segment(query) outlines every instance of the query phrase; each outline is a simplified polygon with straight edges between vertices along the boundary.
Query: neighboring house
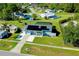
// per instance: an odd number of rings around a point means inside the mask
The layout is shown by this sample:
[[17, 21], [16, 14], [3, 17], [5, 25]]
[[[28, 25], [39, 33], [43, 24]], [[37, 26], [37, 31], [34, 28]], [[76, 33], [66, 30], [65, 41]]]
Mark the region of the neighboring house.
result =
[[[48, 22], [38, 22], [38, 23], [36, 23], [35, 25], [26, 25], [26, 27], [25, 27], [24, 31], [26, 34], [29, 34], [29, 35], [37, 35], [37, 36], [52, 36], [53, 37], [53, 36], [56, 36], [56, 34], [55, 33], [52, 33], [52, 24]], [[49, 35], [49, 33], [52, 33], [52, 34]], [[48, 32], [50, 32], [48, 33]], [[44, 24], [44, 25], [43, 25]], [[54, 35], [53, 34], [54, 34]]]
[[2, 32], [0, 29], [0, 39], [2, 39], [6, 37], [8, 37], [8, 32], [3, 30]]
[[17, 31], [18, 27], [14, 25], [9, 25], [10, 31], [10, 33], [15, 33]]
[[48, 17], [49, 18], [51, 16], [55, 16], [55, 13], [50, 12], [46, 12], [42, 14], [39, 15], [42, 17]]
[[50, 9], [49, 9], [45, 10], [46, 11], [42, 14], [39, 15], [42, 17], [52, 18], [56, 19], [54, 18], [58, 18], [58, 16], [56, 16], [54, 11]]
[[28, 19], [29, 20], [33, 20], [32, 16], [31, 18], [32, 13], [27, 14], [23, 13], [18, 13], [14, 12], [14, 15], [20, 18]]
[[44, 12], [46, 13], [40, 14], [41, 17], [48, 17], [49, 19], [50, 16], [54, 16], [56, 14], [52, 13], [48, 13]]
[[15, 33], [18, 29], [18, 27], [14, 25], [9, 25], [9, 23], [5, 29], [3, 25], [0, 25], [0, 30], [6, 30], [8, 28], [10, 32], [11, 33]]

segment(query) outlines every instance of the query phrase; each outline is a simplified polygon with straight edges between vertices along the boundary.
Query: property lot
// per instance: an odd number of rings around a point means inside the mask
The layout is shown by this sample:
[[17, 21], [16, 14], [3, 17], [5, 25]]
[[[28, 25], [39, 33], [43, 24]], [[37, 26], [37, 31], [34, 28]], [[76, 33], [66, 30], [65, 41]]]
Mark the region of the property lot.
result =
[[18, 42], [12, 42], [0, 40], [0, 50], [3, 50], [8, 51], [15, 47], [17, 43]]
[[[73, 50], [64, 49], [60, 48], [53, 48], [41, 46], [37, 45], [29, 44], [26, 43], [21, 50], [21, 52], [25, 54], [29, 54], [41, 56], [79, 56], [79, 51]], [[72, 49], [73, 49], [73, 48], [72, 47]]]
[[34, 41], [33, 42], [35, 43], [42, 44], [55, 45], [60, 46], [64, 46], [64, 44], [62, 40], [64, 39], [61, 37], [53, 37], [55, 38], [51, 37], [53, 38], [47, 37], [35, 37]]
[[[73, 46], [73, 43], [76, 42], [75, 46], [77, 43], [79, 48], [79, 37], [79, 36], [72, 34], [75, 32], [77, 34], [79, 34], [79, 31], [77, 31], [79, 28], [78, 29], [74, 29], [70, 27], [69, 26], [69, 30], [67, 29], [66, 28], [67, 32], [64, 32], [62, 28], [61, 27], [61, 23], [62, 23], [69, 20], [76, 20], [76, 22], [79, 22], [79, 15], [75, 15], [74, 17], [74, 14], [79, 12], [78, 10], [79, 8], [75, 6], [76, 5], [74, 4], [38, 4], [40, 3], [36, 4], [18, 4], [14, 3], [16, 4], [1, 4], [0, 7], [1, 5], [0, 14], [0, 39], [1, 37], [0, 42], [0, 50], [3, 50], [12, 52], [20, 54], [22, 53], [23, 54], [28, 54], [42, 56], [67, 56], [74, 55], [78, 56], [79, 54], [79, 50]], [[71, 40], [67, 40], [72, 44], [65, 44], [64, 35], [66, 34], [69, 33], [68, 36], [65, 36], [65, 39], [70, 39], [73, 41], [74, 38], [74, 42], [71, 42], [69, 41]], [[8, 33], [10, 33], [11, 34], [9, 37]], [[6, 35], [3, 34], [7, 33]], [[74, 6], [76, 7], [72, 8]], [[77, 39], [78, 41], [76, 41]], [[79, 27], [79, 24], [78, 25]]]
[[[34, 41], [33, 41], [34, 43], [40, 43], [40, 44], [49, 44], [49, 45], [66, 46], [66, 45], [64, 45], [64, 41], [63, 41], [63, 35], [62, 35], [62, 31], [61, 31], [60, 24], [59, 23], [60, 21], [68, 18], [71, 17], [71, 15], [74, 15], [69, 13], [66, 13], [64, 12], [64, 13], [59, 13], [59, 14], [56, 14], [62, 17], [58, 19], [53, 19], [53, 20], [52, 19], [49, 19], [49, 20], [43, 20], [48, 22], [52, 22], [53, 25], [56, 26], [56, 28], [60, 32], [60, 35], [56, 37], [37, 37], [34, 39]], [[40, 21], [42, 21], [41, 19]], [[51, 20], [51, 21], [50, 21]]]

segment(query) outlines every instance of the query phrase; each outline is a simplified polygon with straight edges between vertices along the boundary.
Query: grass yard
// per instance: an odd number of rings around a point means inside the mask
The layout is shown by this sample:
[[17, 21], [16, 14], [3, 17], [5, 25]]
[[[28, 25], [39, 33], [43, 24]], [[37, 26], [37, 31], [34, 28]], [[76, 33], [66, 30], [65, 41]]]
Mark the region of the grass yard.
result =
[[12, 48], [16, 46], [17, 43], [16, 42], [12, 42], [2, 41], [1, 39], [0, 44], [0, 50], [3, 50], [8, 51], [12, 49]]
[[[60, 33], [61, 34], [57, 37], [51, 37], [53, 38], [49, 37], [36, 37], [33, 42], [36, 43], [43, 44], [47, 44], [60, 46], [66, 46], [64, 44], [62, 32], [60, 26], [59, 21], [60, 21], [68, 18], [72, 15], [74, 14], [66, 13], [59, 13], [61, 14], [56, 14], [62, 17], [58, 19], [53, 19], [45, 20], [43, 21], [51, 22], [52, 22], [52, 24], [56, 26], [56, 28]], [[42, 21], [44, 20], [40, 20]], [[52, 21], [50, 21], [50, 20], [51, 20]]]
[[0, 25], [1, 24], [5, 23], [15, 25], [18, 27], [23, 28], [24, 26], [24, 24], [20, 23], [18, 22], [20, 21], [0, 21]]
[[15, 33], [13, 34], [8, 38], [3, 39], [5, 40], [13, 40], [18, 41], [16, 38], [18, 37], [19, 33]]
[[[41, 37], [36, 37], [33, 42], [38, 43], [44, 44], [57, 45], [64, 46], [63, 42], [63, 38], [60, 26], [59, 21], [66, 19], [72, 15], [74, 15], [69, 13], [64, 12], [62, 13], [57, 13], [58, 16], [62, 16], [60, 18], [56, 19], [51, 19], [45, 20], [47, 19], [42, 18], [39, 20], [30, 21], [28, 20], [22, 20], [22, 22], [24, 22], [28, 24], [35, 24], [37, 22], [51, 22], [52, 24], [52, 25], [56, 26], [56, 28], [60, 33], [61, 34], [57, 37], [51, 37], [53, 38], [48, 37], [44, 37], [40, 38]], [[21, 28], [25, 27], [24, 26], [24, 24], [22, 23], [17, 22], [19, 21], [0, 21], [0, 24], [4, 23], [11, 24], [15, 25]], [[6, 39], [10, 40], [16, 40], [16, 36], [19, 34], [14, 34], [9, 38]], [[62, 44], [61, 45], [61, 43], [62, 43]]]
[[51, 37], [53, 38], [49, 37], [36, 37], [33, 42], [36, 43], [41, 44], [45, 44], [58, 46], [64, 46], [64, 43], [62, 39], [64, 38], [60, 37], [53, 37], [55, 38]]
[[40, 46], [28, 44], [25, 44], [21, 50], [21, 53], [25, 54], [29, 54], [41, 56], [79, 56], [79, 51], [70, 50], [60, 49], [56, 48], [52, 48]]
[[[0, 21], [0, 25], [1, 24], [5, 23], [15, 25], [18, 27], [22, 29], [23, 27], [24, 29], [24, 24], [22, 23], [17, 22], [19, 21]], [[4, 40], [16, 40], [17, 36], [21, 33], [16, 33], [12, 34], [9, 38], [5, 38]], [[25, 20], [22, 21], [25, 22]]]

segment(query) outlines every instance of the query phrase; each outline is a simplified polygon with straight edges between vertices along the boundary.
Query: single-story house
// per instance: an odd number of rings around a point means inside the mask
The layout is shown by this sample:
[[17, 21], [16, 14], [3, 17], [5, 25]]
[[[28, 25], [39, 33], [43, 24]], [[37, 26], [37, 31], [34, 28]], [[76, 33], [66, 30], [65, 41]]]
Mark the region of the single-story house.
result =
[[51, 16], [55, 16], [55, 13], [50, 12], [46, 12], [42, 14], [39, 15], [42, 17], [48, 17], [49, 18]]
[[48, 28], [45, 26], [32, 25], [27, 25], [26, 32], [28, 34], [33, 35], [37, 35], [41, 36], [42, 35], [43, 36], [44, 35], [43, 32], [49, 32], [50, 31], [49, 28]]
[[38, 22], [36, 23], [35, 24], [35, 25], [42, 26], [47, 26], [45, 27], [49, 28], [50, 31], [52, 31], [52, 23], [48, 22]]
[[[52, 33], [52, 29], [52, 24], [48, 22], [44, 23], [46, 22], [39, 22], [33, 25], [26, 25], [26, 26], [23, 31], [27, 34], [32, 35], [43, 36], [52, 36], [52, 37], [57, 35], [55, 33]], [[49, 35], [50, 32], [51, 33], [53, 34], [51, 34]], [[44, 24], [44, 25], [43, 26], [43, 24]], [[50, 25], [47, 25], [48, 24]], [[49, 33], [48, 33], [48, 32], [49, 32]]]
[[0, 39], [2, 39], [6, 37], [8, 37], [8, 32], [3, 30], [2, 32], [0, 29]]
[[32, 16], [31, 18], [32, 13], [27, 14], [25, 13], [18, 13], [14, 12], [14, 15], [20, 18], [31, 20], [33, 20]]
[[50, 9], [46, 9], [48, 10], [45, 10], [45, 12], [41, 14], [39, 14], [39, 16], [44, 17], [50, 18], [54, 18], [54, 19], [59, 17], [57, 16], [56, 16], [54, 11]]

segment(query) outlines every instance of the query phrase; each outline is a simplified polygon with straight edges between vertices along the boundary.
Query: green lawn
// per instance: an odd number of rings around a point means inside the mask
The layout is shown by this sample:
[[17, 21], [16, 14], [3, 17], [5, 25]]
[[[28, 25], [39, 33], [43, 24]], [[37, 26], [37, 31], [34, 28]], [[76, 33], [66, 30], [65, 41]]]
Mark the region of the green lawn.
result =
[[20, 21], [0, 21], [0, 25], [1, 24], [5, 23], [15, 25], [18, 27], [23, 28], [24, 26], [24, 24], [20, 23], [18, 22]]
[[70, 17], [72, 17], [70, 16], [74, 14], [66, 13], [60, 13], [56, 15], [61, 16], [61, 18], [55, 19], [44, 20], [46, 19], [42, 20], [39, 21], [43, 21], [52, 22], [52, 24], [56, 26], [56, 28], [60, 33], [61, 34], [57, 37], [51, 37], [53, 38], [49, 37], [36, 37], [33, 42], [35, 43], [46, 44], [54, 45], [61, 46], [65, 46], [63, 41], [63, 37], [62, 33], [59, 22], [62, 20], [66, 19]]
[[56, 26], [56, 28], [60, 33], [61, 34], [57, 37], [51, 37], [53, 38], [49, 37], [36, 37], [33, 42], [35, 43], [46, 44], [55, 45], [62, 46], [66, 46], [62, 43], [64, 43], [63, 40], [63, 38], [60, 26], [59, 22], [62, 20], [66, 19], [70, 17], [72, 17], [70, 16], [74, 14], [72, 13], [68, 13], [64, 12], [62, 13], [57, 13], [58, 16], [62, 16], [60, 18], [56, 19], [52, 19], [46, 20], [43, 18], [39, 19], [41, 20], [29, 21], [30, 20], [24, 21], [28, 24], [35, 24], [37, 22], [51, 22], [52, 24], [52, 25]]
[[8, 38], [4, 38], [4, 40], [11, 40], [20, 41], [16, 39], [18, 37], [19, 33], [15, 33], [13, 34]]
[[[17, 22], [19, 21], [0, 21], [0, 24], [4, 24], [5, 23], [15, 25], [20, 28], [22, 28], [20, 29], [24, 28], [24, 24], [22, 23]], [[3, 39], [5, 40], [16, 40], [17, 36], [21, 33], [14, 33], [8, 38]], [[25, 22], [25, 20], [22, 21]]]
[[41, 56], [79, 56], [79, 51], [69, 50], [62, 49], [54, 48], [45, 47], [34, 45], [29, 44], [25, 44], [21, 50], [22, 53], [25, 54], [29, 54]]
[[0, 43], [0, 50], [3, 50], [8, 51], [12, 49], [12, 48], [16, 46], [17, 43], [15, 42], [9, 42], [1, 40]]
[[[45, 20], [44, 18], [40, 18], [40, 20], [28, 21], [30, 20], [22, 20], [22, 22], [26, 22], [28, 24], [35, 24], [37, 22], [51, 22], [53, 26], [54, 25], [55, 25], [57, 30], [61, 33], [60, 34], [58, 37], [51, 37], [53, 38], [49, 37], [45, 37], [39, 38], [41, 37], [36, 37], [33, 42], [38, 43], [44, 44], [57, 45], [64, 46], [63, 41], [63, 36], [62, 35], [60, 26], [59, 21], [66, 19], [69, 17], [72, 17], [70, 16], [74, 14], [64, 12], [62, 13], [57, 13], [58, 16], [62, 16], [60, 18], [56, 19], [51, 19]], [[0, 24], [5, 23], [5, 22], [9, 24], [13, 24], [21, 28], [25, 27], [24, 26], [24, 24], [22, 23], [17, 22], [19, 21], [0, 21]], [[19, 34], [14, 34], [9, 38], [6, 39], [11, 40], [15, 40], [17, 35]]]
[[49, 37], [36, 37], [33, 42], [35, 43], [44, 44], [54, 45], [57, 46], [55, 45], [60, 46], [64, 46], [64, 43], [62, 39], [64, 38], [60, 37], [53, 37], [55, 38], [51, 37], [53, 38]]

